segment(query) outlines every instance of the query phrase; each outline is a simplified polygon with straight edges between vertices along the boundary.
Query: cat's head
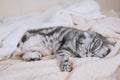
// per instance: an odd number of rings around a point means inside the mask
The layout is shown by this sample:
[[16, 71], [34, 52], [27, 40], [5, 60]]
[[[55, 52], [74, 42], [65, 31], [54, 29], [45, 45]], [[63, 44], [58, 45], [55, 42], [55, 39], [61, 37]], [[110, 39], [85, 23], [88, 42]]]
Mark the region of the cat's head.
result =
[[77, 47], [77, 51], [81, 57], [98, 57], [102, 58], [108, 55], [110, 51], [110, 47], [108, 47], [112, 45], [108, 42], [110, 41], [105, 40], [107, 39], [105, 38], [99, 34], [98, 34], [94, 32], [83, 32], [83, 34], [78, 35], [77, 38], [77, 42], [76, 43]]

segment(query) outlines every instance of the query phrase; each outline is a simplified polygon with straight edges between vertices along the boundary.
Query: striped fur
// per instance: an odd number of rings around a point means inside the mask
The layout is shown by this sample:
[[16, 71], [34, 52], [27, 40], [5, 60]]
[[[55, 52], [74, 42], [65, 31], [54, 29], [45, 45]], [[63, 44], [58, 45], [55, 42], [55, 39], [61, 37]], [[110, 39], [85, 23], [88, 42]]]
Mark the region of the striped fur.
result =
[[70, 61], [70, 57], [98, 57], [102, 58], [106, 56], [109, 52], [110, 50], [108, 46], [111, 44], [103, 37], [101, 35], [94, 32], [86, 31], [82, 31], [75, 28], [72, 28], [60, 26], [61, 27], [54, 27], [39, 29], [33, 30], [29, 30], [25, 33], [20, 41], [17, 46], [16, 53], [15, 51], [14, 55], [22, 55], [22, 58], [27, 61], [33, 60], [37, 60], [41, 59], [41, 57], [47, 56], [52, 54], [53, 56], [54, 54], [59, 63], [60, 61], [60, 67], [62, 71], [71, 71], [72, 69], [72, 63]]

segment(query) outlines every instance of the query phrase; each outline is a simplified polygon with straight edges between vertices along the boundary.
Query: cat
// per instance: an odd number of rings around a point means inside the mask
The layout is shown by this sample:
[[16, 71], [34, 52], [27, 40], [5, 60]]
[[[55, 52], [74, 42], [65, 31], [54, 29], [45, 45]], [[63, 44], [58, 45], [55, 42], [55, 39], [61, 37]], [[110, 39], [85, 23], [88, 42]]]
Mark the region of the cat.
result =
[[31, 30], [26, 31], [25, 33], [19, 42], [17, 46], [17, 48], [14, 54], [12, 55], [17, 55], [21, 56], [23, 60], [28, 61], [42, 60], [41, 59], [42, 57], [51, 55], [55, 55], [55, 57], [59, 63], [59, 64], [61, 71], [65, 71], [70, 72], [73, 68], [71, 60], [70, 62], [70, 57], [76, 57], [80, 58], [87, 57], [97, 57], [102, 58], [109, 54], [110, 50], [109, 45], [111, 45], [111, 43], [105, 38], [101, 35], [95, 32], [91, 31], [82, 31], [78, 29], [70, 27], [60, 26], [56, 27], [52, 27], [39, 29]]

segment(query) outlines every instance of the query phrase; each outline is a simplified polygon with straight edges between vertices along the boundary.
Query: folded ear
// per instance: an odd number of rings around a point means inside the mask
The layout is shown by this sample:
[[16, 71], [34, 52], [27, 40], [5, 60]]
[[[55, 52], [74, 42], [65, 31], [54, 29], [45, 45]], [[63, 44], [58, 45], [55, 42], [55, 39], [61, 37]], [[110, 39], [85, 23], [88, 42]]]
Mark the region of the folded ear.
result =
[[86, 38], [90, 38], [90, 37], [89, 33], [85, 32], [84, 33], [84, 34]]

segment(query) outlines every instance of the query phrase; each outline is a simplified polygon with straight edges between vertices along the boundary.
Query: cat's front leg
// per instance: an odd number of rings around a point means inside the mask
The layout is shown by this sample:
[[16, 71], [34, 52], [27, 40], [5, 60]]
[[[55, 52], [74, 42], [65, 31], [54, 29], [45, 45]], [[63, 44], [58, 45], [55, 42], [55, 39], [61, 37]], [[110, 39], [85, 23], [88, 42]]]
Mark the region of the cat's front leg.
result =
[[72, 62], [70, 60], [70, 55], [66, 53], [57, 53], [56, 56], [56, 58], [58, 61], [61, 71], [66, 72], [70, 72], [73, 68]]
[[24, 53], [22, 57], [24, 61], [36, 61], [41, 60], [42, 54], [38, 51], [29, 51], [25, 53]]

